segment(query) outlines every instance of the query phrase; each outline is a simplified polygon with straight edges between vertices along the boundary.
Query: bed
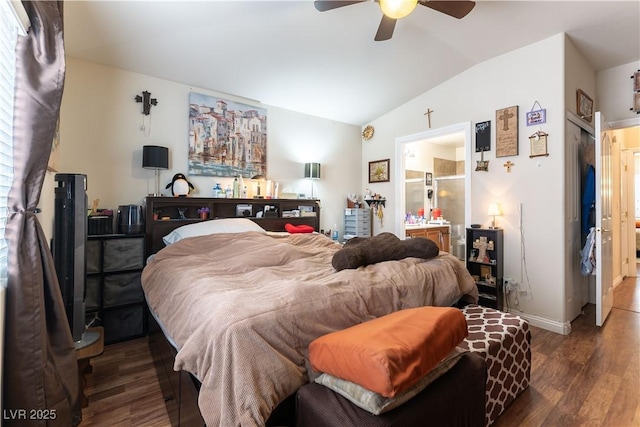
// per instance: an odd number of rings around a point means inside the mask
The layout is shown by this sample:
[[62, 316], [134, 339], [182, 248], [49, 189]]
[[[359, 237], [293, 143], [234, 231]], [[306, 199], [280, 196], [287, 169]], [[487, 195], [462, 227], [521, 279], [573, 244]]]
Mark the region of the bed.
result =
[[331, 265], [332, 255], [342, 247], [320, 233], [301, 234], [269, 233], [251, 226], [249, 230], [198, 235], [177, 239], [154, 255], [143, 271], [142, 284], [150, 311], [176, 350], [174, 370], [190, 372], [200, 383], [198, 407], [207, 426], [264, 425], [274, 409], [315, 375], [308, 365], [308, 345], [315, 338], [401, 309], [427, 305], [450, 306], [460, 302], [473, 303], [477, 302], [477, 290], [473, 280], [458, 259], [445, 252], [428, 261], [415, 258], [384, 262], [363, 267], [336, 272]]

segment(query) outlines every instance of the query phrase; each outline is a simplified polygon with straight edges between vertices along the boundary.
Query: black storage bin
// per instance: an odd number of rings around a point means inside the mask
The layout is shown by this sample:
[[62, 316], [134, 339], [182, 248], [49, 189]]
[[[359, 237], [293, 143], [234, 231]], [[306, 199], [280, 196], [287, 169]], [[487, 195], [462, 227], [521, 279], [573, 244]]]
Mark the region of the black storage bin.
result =
[[107, 307], [131, 303], [144, 301], [143, 291], [141, 285], [141, 277], [139, 272], [107, 275], [104, 277], [103, 290], [103, 306]]
[[133, 306], [109, 309], [105, 309], [103, 313], [103, 323], [105, 334], [105, 344], [108, 344], [145, 335], [146, 330], [145, 325], [145, 318], [144, 313], [145, 309], [143, 305], [131, 305]]

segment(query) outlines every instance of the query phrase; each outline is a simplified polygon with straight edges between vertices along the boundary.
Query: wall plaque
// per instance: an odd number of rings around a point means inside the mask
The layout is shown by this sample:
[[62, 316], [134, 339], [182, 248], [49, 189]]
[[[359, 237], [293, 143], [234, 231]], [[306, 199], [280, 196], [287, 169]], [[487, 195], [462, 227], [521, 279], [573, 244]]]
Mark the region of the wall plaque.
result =
[[476, 145], [475, 152], [482, 152], [490, 150], [491, 122], [489, 121], [480, 122], [475, 124], [476, 141]]
[[496, 157], [501, 157], [514, 156], [518, 155], [518, 106], [513, 106], [496, 111]]

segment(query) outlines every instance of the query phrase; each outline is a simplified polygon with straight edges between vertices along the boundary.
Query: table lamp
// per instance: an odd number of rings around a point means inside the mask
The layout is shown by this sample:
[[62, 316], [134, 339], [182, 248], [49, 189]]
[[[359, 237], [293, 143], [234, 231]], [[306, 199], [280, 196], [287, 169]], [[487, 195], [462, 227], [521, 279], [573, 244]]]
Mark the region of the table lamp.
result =
[[320, 163], [305, 163], [304, 168], [304, 177], [311, 180], [311, 198], [314, 198], [313, 189], [313, 180], [320, 180], [320, 170], [321, 166]]
[[154, 197], [161, 196], [159, 186], [160, 188], [160, 180], [159, 169], [168, 169], [168, 148], [154, 145], [145, 145], [143, 148], [143, 152], [142, 167], [146, 169], [154, 169], [156, 181]]
[[500, 207], [498, 203], [491, 203], [488, 208], [488, 212], [487, 213], [488, 215], [493, 217], [492, 223], [491, 224], [490, 229], [499, 229], [496, 225], [495, 217], [497, 216], [501, 216], [502, 215]]

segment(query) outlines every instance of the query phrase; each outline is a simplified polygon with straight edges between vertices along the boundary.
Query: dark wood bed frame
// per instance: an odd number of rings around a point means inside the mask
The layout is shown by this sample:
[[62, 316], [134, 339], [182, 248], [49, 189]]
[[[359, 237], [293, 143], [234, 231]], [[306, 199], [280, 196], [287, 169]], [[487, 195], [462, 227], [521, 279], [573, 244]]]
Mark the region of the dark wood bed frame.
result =
[[[320, 226], [320, 202], [315, 199], [230, 199], [183, 197], [146, 197], [145, 202], [145, 244], [147, 257], [165, 247], [162, 237], [180, 226], [203, 221], [197, 214], [197, 210], [202, 207], [209, 207], [209, 219], [215, 219], [237, 217], [245, 217], [244, 206], [251, 205], [251, 215], [246, 217], [255, 222], [267, 231], [285, 231], [284, 224], [289, 223], [296, 225], [304, 224], [313, 226], [317, 232]], [[204, 426], [205, 423], [200, 413], [197, 400], [200, 386], [199, 381], [186, 371], [173, 371], [174, 362], [177, 351], [167, 339], [155, 319], [147, 308], [148, 318], [149, 344], [168, 413], [173, 426]], [[266, 425], [295, 426], [295, 401], [293, 395], [279, 405], [268, 420]], [[314, 215], [295, 217], [283, 217], [284, 212], [296, 210], [303, 206]], [[264, 211], [264, 206], [270, 206], [275, 213], [261, 218], [255, 216], [257, 212]], [[157, 220], [153, 215], [157, 212]]]

